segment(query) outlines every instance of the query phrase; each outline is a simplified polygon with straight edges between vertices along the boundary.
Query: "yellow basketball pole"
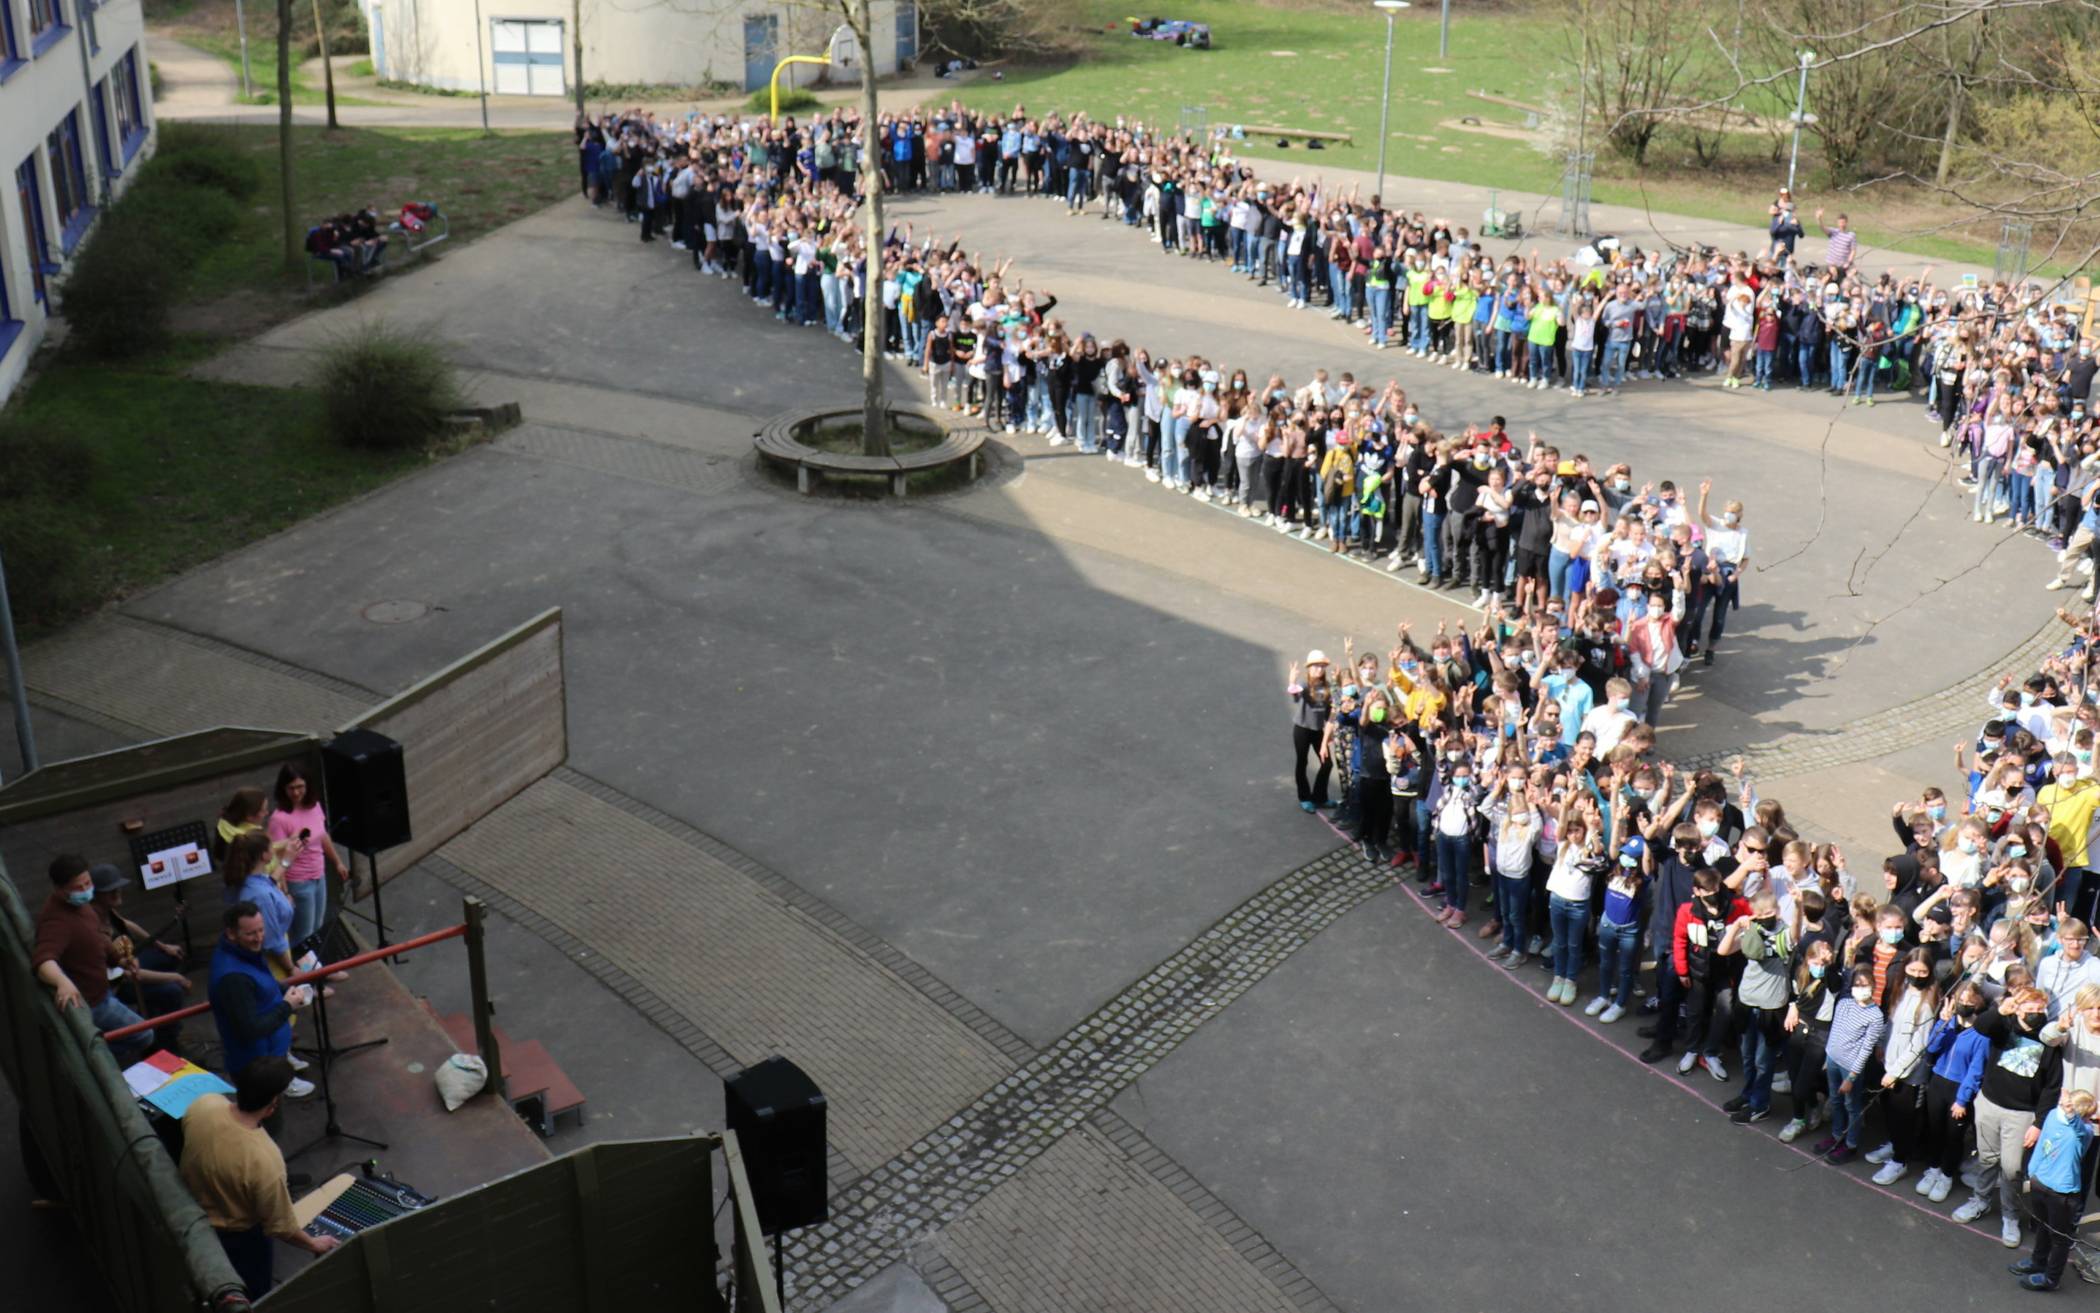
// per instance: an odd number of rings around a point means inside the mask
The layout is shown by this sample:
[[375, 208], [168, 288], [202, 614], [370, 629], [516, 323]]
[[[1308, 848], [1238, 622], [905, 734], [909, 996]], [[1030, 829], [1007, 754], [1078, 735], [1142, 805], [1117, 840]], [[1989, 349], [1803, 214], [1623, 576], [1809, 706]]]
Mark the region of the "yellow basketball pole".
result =
[[779, 82], [782, 71], [791, 65], [802, 64], [828, 65], [832, 62], [828, 56], [788, 56], [778, 62], [773, 72], [770, 83], [770, 120], [777, 123], [779, 119]]

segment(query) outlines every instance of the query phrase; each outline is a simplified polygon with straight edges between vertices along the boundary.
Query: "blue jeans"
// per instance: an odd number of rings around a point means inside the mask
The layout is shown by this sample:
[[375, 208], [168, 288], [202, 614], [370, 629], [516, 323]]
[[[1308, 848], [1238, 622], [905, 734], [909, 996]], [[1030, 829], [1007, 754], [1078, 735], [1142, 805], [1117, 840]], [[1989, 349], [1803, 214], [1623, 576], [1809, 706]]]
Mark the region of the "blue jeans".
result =
[[845, 308], [844, 286], [834, 273], [826, 272], [820, 276], [820, 292], [823, 308], [826, 331], [836, 334], [842, 331]]
[[1574, 558], [1557, 548], [1550, 548], [1549, 552], [1548, 565], [1548, 583], [1550, 596], [1556, 599], [1564, 599], [1567, 594], [1567, 577], [1570, 564]]
[[1588, 904], [1549, 894], [1549, 918], [1552, 934], [1553, 975], [1572, 981], [1581, 970], [1584, 944], [1588, 931]]
[[1746, 1067], [1746, 1077], [1743, 1094], [1751, 1107], [1762, 1110], [1769, 1107], [1771, 1099], [1771, 1084], [1780, 1051], [1779, 1013], [1768, 1010], [1746, 1009], [1746, 1027], [1742, 1044], [1742, 1051]]
[[1381, 346], [1387, 344], [1392, 312], [1392, 287], [1372, 284], [1367, 287], [1370, 310], [1373, 343]]
[[1641, 957], [1639, 946], [1639, 928], [1634, 925], [1617, 925], [1606, 918], [1598, 922], [1599, 964], [1599, 993], [1622, 1008], [1631, 1006], [1633, 986]]
[[1813, 345], [1805, 343], [1797, 345], [1797, 368], [1799, 375], [1799, 386], [1805, 389], [1813, 384], [1815, 377], [1815, 363], [1816, 351]]
[[757, 300], [771, 301], [773, 265], [769, 255], [763, 249], [755, 249], [753, 253], [753, 274], [751, 294]]
[[1071, 401], [1074, 438], [1081, 451], [1090, 453], [1098, 449], [1099, 441], [1097, 399], [1092, 393], [1074, 393]]
[[1763, 388], [1769, 388], [1771, 381], [1775, 351], [1760, 348], [1755, 350], [1754, 367], [1754, 385]]
[[1551, 344], [1528, 343], [1530, 368], [1529, 375], [1532, 380], [1550, 383], [1552, 378], [1554, 359]]
[[1308, 261], [1302, 252], [1290, 258], [1290, 272], [1291, 298], [1302, 306], [1309, 302], [1310, 285]]
[[287, 888], [294, 906], [288, 939], [295, 952], [321, 928], [326, 908], [326, 878], [287, 881]]
[[1589, 380], [1590, 368], [1595, 350], [1570, 350], [1571, 387], [1578, 393], [1584, 390]]
[[1871, 399], [1874, 393], [1877, 373], [1876, 362], [1862, 355], [1855, 372], [1857, 376], [1851, 388], [1852, 395]]
[[1430, 349], [1432, 341], [1427, 303], [1420, 305], [1409, 307], [1407, 311], [1410, 330], [1410, 348], [1426, 353]]
[[1608, 342], [1605, 349], [1604, 364], [1599, 384], [1606, 389], [1614, 389], [1623, 386], [1631, 345], [1631, 340]]
[[1833, 391], [1841, 391], [1845, 388], [1847, 380], [1847, 350], [1842, 341], [1833, 337], [1828, 344], [1830, 366], [1829, 377], [1830, 386]]
[[1438, 876], [1443, 885], [1446, 907], [1461, 912], [1465, 910], [1469, 890], [1471, 853], [1474, 845], [1470, 835], [1451, 836], [1436, 832], [1435, 847]]
[[1443, 512], [1424, 512], [1422, 523], [1423, 557], [1428, 578], [1440, 577], [1445, 571], [1442, 557], [1441, 528], [1444, 518]]
[[1529, 879], [1523, 876], [1513, 877], [1498, 872], [1495, 880], [1497, 917], [1501, 923], [1500, 945], [1509, 952], [1522, 954], [1526, 941], [1526, 924], [1529, 902]]
[[1069, 206], [1076, 207], [1083, 205], [1086, 198], [1089, 175], [1084, 169], [1074, 167], [1069, 170], [1067, 176], [1066, 201]]
[[1164, 422], [1160, 458], [1163, 481], [1173, 484], [1185, 483], [1189, 475], [1189, 463], [1185, 448], [1185, 440], [1192, 422], [1188, 416], [1169, 416]]
[[[90, 1013], [97, 1031], [106, 1032], [136, 1023], [144, 1019], [119, 999], [114, 986], [102, 1001], [92, 1006]], [[118, 1041], [111, 1045], [112, 1054], [117, 1058], [120, 1066], [136, 1060], [151, 1048], [155, 1032], [148, 1031]]]
[[1839, 1092], [1848, 1075], [1841, 1063], [1825, 1058], [1825, 1073], [1832, 1136], [1848, 1147], [1857, 1148], [1860, 1135], [1865, 1092], [1861, 1079], [1853, 1078], [1853, 1090], [1848, 1094]]
[[1972, 512], [1978, 514], [1994, 514], [2002, 489], [2001, 485], [2005, 474], [2004, 459], [1986, 456], [1979, 461], [1976, 490], [1972, 505]]
[[2007, 476], [2011, 515], [2016, 522], [2031, 522], [2034, 518], [2034, 480], [2032, 474], [2012, 473]]

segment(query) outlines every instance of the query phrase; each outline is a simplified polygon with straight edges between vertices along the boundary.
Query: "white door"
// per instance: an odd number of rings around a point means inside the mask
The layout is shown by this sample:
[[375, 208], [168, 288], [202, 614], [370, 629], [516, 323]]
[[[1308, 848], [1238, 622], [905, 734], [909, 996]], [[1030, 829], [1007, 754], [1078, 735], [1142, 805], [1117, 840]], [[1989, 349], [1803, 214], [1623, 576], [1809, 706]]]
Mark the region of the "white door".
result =
[[499, 94], [530, 94], [527, 29], [530, 25], [525, 22], [501, 19], [492, 21], [491, 26], [494, 80], [493, 91]]
[[530, 95], [562, 96], [565, 91], [563, 56], [563, 24], [557, 21], [528, 23], [528, 85]]

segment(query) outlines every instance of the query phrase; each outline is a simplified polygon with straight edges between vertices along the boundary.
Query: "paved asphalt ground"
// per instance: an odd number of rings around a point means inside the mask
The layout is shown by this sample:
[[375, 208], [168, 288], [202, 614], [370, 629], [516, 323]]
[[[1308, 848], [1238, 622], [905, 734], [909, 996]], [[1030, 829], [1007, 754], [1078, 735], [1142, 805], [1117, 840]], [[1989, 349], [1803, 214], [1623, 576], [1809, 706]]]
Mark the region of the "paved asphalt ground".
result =
[[[732, 462], [705, 494], [491, 447], [470, 453], [136, 600], [127, 609], [373, 688], [395, 688], [551, 604], [565, 608], [573, 766], [720, 838], [841, 909], [1036, 1046], [1047, 1044], [1258, 889], [1337, 844], [1291, 804], [1281, 674], [1305, 649], [1472, 613], [1148, 486], [1124, 470], [1018, 438], [994, 487], [902, 508], [798, 499]], [[2009, 1287], [1998, 1246], [1821, 1170], [1595, 1042], [1518, 990], [1394, 891], [1346, 916], [1128, 1090], [1116, 1105], [1345, 1308], [1769, 1307], [1775, 1271], [1838, 1272], [1884, 1301], [1977, 1305]], [[1166, 259], [1136, 236], [1038, 202], [961, 200], [942, 205], [940, 223], [1061, 298], [1073, 325], [1304, 380], [1313, 365], [1402, 380], [1440, 420], [1503, 414], [1568, 446], [1743, 497], [1760, 561], [1719, 663], [1688, 691], [1672, 751], [1756, 744], [1797, 728], [1840, 725], [1961, 681], [2021, 643], [2047, 614], [2040, 549], [1967, 522], [1913, 406], [1839, 414], [1832, 402], [1648, 384], [1614, 401], [1578, 402], [1371, 354], [1316, 312], [1293, 314], [1219, 268]], [[295, 353], [369, 314], [430, 326], [489, 390], [591, 384], [606, 429], [620, 430], [622, 390], [706, 407], [687, 444], [736, 460], [758, 415], [854, 390], [853, 359], [816, 332], [788, 330], [613, 218], [572, 201], [264, 341]], [[545, 1037], [587, 1090], [678, 1085], [692, 1065], [606, 995], [564, 990], [506, 1013], [507, 1030]], [[701, 1123], [715, 1110], [625, 1088], [612, 1094], [647, 1131]], [[358, 611], [388, 598], [437, 608], [413, 625], [373, 626]], [[1878, 794], [1832, 803], [1850, 832], [1868, 834]], [[449, 893], [408, 887], [403, 909], [440, 919]], [[512, 970], [566, 970], [521, 942]], [[616, 895], [620, 854], [608, 852], [598, 878]]]

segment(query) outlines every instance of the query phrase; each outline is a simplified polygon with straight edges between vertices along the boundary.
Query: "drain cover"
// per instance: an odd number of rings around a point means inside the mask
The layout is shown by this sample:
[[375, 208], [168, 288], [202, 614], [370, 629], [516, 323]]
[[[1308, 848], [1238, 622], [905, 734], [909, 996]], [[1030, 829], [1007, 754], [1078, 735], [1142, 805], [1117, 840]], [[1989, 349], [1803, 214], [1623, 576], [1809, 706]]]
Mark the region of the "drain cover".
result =
[[391, 625], [411, 622], [424, 617], [429, 611], [428, 605], [422, 602], [405, 600], [392, 600], [372, 603], [364, 608], [361, 613], [363, 618], [373, 623]]

